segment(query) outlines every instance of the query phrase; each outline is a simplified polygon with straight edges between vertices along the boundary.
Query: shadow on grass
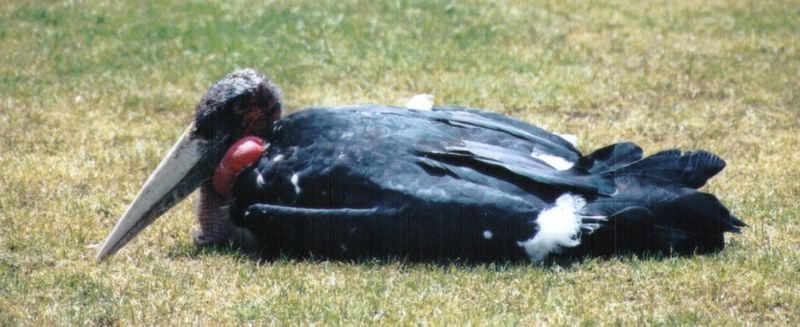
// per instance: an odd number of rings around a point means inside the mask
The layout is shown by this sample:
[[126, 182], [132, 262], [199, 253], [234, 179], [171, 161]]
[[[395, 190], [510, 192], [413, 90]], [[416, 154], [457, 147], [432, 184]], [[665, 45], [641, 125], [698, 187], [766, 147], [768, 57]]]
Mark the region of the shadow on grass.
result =
[[251, 260], [260, 264], [270, 264], [280, 262], [302, 262], [315, 264], [329, 262], [338, 262], [373, 267], [397, 266], [401, 269], [417, 267], [435, 267], [441, 269], [448, 269], [454, 267], [461, 269], [472, 269], [476, 268], [487, 269], [502, 272], [510, 268], [527, 266], [548, 269], [558, 268], [564, 270], [576, 269], [588, 261], [621, 260], [625, 262], [662, 261], [677, 258], [716, 256], [721, 251], [688, 254], [682, 253], [669, 253], [657, 252], [639, 253], [591, 254], [575, 252], [566, 252], [560, 255], [552, 256], [542, 262], [534, 262], [527, 260], [501, 260], [475, 261], [456, 259], [424, 260], [418, 260], [402, 257], [351, 258], [347, 259], [329, 258], [311, 255], [304, 256], [290, 255], [279, 253], [267, 253], [256, 246], [244, 247], [231, 243], [224, 245], [216, 245], [200, 246], [192, 244], [176, 245], [168, 250], [167, 256], [172, 259], [179, 259], [200, 260], [205, 257], [228, 256], [245, 260]]

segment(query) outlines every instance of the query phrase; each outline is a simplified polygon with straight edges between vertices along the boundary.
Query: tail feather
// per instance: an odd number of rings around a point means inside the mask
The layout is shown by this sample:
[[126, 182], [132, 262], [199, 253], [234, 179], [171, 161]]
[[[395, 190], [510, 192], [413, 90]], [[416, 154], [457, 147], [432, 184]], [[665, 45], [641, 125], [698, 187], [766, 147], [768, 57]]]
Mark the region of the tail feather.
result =
[[604, 148], [580, 159], [577, 165], [593, 175], [613, 180], [618, 192], [611, 195], [599, 195], [588, 203], [581, 214], [588, 216], [606, 216], [600, 227], [581, 236], [581, 244], [574, 253], [602, 255], [651, 252], [687, 254], [713, 252], [724, 248], [724, 232], [738, 233], [745, 224], [731, 213], [714, 195], [697, 191], [709, 179], [725, 167], [724, 161], [715, 155], [705, 151], [683, 152], [676, 150], [663, 151], [642, 159], [640, 148], [630, 143], [621, 143]]
[[[741, 227], [744, 225], [741, 221], [731, 216], [730, 212], [719, 201], [715, 196], [707, 193], [694, 192], [666, 202], [655, 204], [653, 209], [654, 215], [661, 218], [657, 223], [658, 226], [680, 230], [687, 234], [694, 235], [706, 235], [719, 234], [723, 232], [740, 232]], [[704, 219], [697, 219], [694, 217], [701, 217]]]
[[581, 168], [592, 174], [609, 171], [637, 161], [642, 159], [642, 149], [635, 144], [628, 142], [611, 145], [601, 148], [586, 156], [580, 158], [576, 166]]
[[712, 177], [721, 171], [725, 166], [725, 162], [717, 156], [711, 153], [704, 151], [687, 152], [685, 153], [675, 150], [669, 150], [654, 154], [644, 159], [610, 171], [607, 174], [614, 176], [624, 175], [625, 176], [644, 176], [660, 179], [696, 189], [702, 187]]

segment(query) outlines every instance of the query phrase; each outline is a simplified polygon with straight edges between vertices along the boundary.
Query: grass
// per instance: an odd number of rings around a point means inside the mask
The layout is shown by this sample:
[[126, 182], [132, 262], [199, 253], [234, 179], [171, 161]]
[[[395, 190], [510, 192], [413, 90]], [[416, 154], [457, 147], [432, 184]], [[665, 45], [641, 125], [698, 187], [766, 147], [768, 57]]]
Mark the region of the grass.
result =
[[[402, 1], [381, 3], [349, 1], [230, 1], [223, 3], [163, 1], [150, 3], [90, 0], [82, 1], [2, 1], [0, 9], [0, 325], [99, 325], [316, 323], [479, 324], [522, 325], [540, 324], [770, 324], [800, 324], [800, 150], [800, 7], [796, 1], [506, 1], [496, 2]], [[192, 200], [179, 205], [111, 260], [96, 264], [91, 246], [103, 240], [151, 170], [189, 121], [193, 106], [211, 83], [235, 68], [253, 66], [272, 75], [283, 88], [290, 111], [317, 104], [374, 103], [401, 104], [414, 93], [434, 93], [438, 102], [493, 109], [554, 130], [577, 133], [584, 151], [622, 140], [636, 141], [650, 153], [666, 148], [707, 149], [726, 159], [729, 167], [706, 187], [751, 225], [740, 235], [730, 237], [727, 250], [715, 255], [687, 258], [633, 258], [595, 259], [564, 265], [442, 265], [383, 262], [255, 261], [232, 249], [198, 249], [191, 242]]]

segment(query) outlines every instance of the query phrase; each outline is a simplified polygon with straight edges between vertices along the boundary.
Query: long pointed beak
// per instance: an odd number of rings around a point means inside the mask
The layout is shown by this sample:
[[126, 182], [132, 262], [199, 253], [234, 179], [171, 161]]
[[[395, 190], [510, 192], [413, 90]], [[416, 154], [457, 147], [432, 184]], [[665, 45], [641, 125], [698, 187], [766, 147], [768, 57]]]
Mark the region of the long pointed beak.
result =
[[211, 177], [215, 166], [219, 160], [220, 156], [219, 142], [204, 140], [192, 137], [193, 123], [183, 134], [149, 178], [105, 241], [96, 256], [97, 260], [101, 260], [115, 253], [132, 239], [141, 231], [172, 207], [193, 192], [204, 181]]

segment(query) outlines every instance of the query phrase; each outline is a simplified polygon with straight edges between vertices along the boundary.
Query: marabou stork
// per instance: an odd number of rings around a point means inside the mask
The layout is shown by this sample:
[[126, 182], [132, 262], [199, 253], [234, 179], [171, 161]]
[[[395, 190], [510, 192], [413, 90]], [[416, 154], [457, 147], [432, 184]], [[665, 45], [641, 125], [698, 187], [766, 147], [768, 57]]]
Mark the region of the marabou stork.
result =
[[199, 187], [199, 233], [194, 236], [198, 244], [226, 243], [241, 232], [250, 236], [266, 253], [333, 258], [399, 257], [414, 260], [459, 259], [469, 261], [530, 259], [538, 262], [552, 254], [609, 255], [623, 253], [704, 253], [724, 248], [724, 232], [738, 232], [745, 224], [726, 209], [715, 196], [696, 190], [726, 165], [718, 156], [704, 151], [684, 152], [671, 149], [643, 158], [641, 149], [633, 143], [617, 143], [584, 155], [563, 138], [542, 129], [499, 114], [458, 107], [435, 107], [429, 110], [373, 105], [308, 108], [282, 118], [280, 92], [268, 78], [251, 68], [231, 73], [212, 86], [197, 106], [194, 121], [157, 168], [100, 249], [98, 260], [114, 253], [168, 209]]

